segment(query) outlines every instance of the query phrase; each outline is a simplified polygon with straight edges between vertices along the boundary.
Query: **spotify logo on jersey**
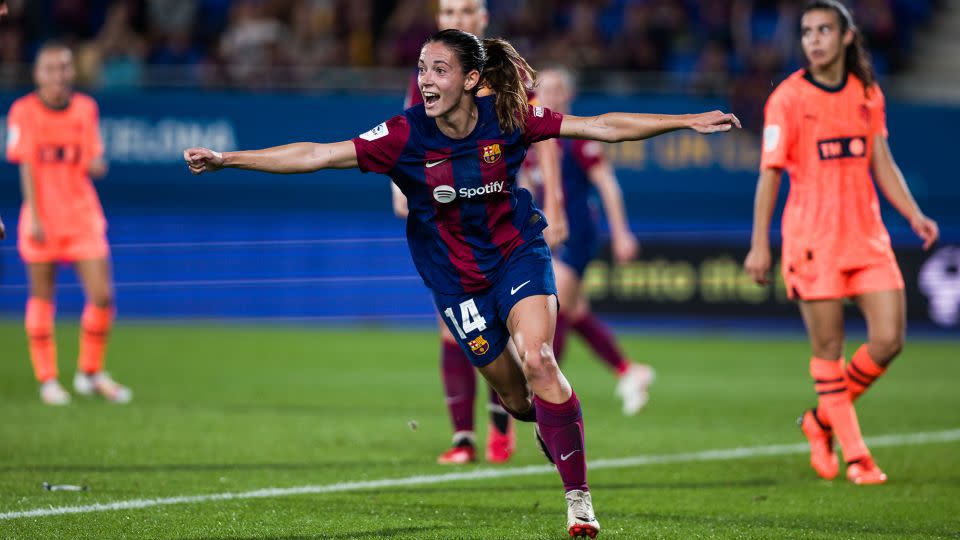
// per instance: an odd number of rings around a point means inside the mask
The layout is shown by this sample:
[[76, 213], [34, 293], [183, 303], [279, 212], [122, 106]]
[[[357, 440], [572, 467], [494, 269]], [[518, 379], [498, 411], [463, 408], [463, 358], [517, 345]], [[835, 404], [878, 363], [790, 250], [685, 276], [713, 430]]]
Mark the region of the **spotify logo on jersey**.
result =
[[441, 185], [436, 187], [433, 191], [433, 195], [436, 201], [443, 203], [449, 203], [453, 201], [456, 197], [456, 192], [454, 188], [450, 186], [446, 185]]

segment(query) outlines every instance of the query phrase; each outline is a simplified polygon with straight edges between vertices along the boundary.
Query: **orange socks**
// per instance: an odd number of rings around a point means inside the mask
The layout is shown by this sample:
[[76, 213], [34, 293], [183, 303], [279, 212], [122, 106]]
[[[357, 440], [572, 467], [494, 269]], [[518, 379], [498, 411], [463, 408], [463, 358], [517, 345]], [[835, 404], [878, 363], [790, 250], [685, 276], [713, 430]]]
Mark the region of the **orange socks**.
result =
[[863, 440], [856, 414], [851, 399], [843, 366], [843, 359], [833, 360], [826, 360], [813, 357], [810, 362], [810, 373], [814, 380], [818, 398], [818, 413], [828, 421], [839, 441], [845, 461], [851, 462], [870, 457], [870, 453]]
[[81, 319], [81, 329], [78, 366], [83, 373], [90, 374], [99, 372], [103, 370], [107, 341], [112, 324], [114, 313], [113, 308], [101, 308], [88, 303], [84, 308]]
[[57, 370], [56, 347], [54, 339], [54, 315], [55, 311], [53, 303], [47, 300], [30, 297], [26, 305], [25, 326], [29, 350], [37, 380], [42, 383], [57, 377]]
[[862, 394], [881, 376], [885, 373], [886, 369], [877, 364], [871, 357], [868, 352], [867, 345], [863, 344], [855, 353], [847, 367], [846, 372], [846, 376], [848, 380], [848, 387], [851, 400], [854, 401]]

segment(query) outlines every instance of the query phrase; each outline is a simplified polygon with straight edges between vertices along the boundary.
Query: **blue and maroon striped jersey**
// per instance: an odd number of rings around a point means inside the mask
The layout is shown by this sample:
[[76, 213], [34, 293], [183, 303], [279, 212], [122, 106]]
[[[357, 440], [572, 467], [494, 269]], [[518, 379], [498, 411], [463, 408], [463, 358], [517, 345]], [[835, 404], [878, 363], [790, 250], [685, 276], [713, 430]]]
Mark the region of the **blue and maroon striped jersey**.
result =
[[478, 110], [477, 126], [465, 139], [451, 139], [440, 131], [435, 120], [427, 117], [422, 104], [414, 107], [354, 139], [360, 170], [388, 175], [408, 199], [407, 237], [414, 263], [429, 288], [447, 294], [482, 291], [498, 281], [505, 261], [516, 248], [537, 237], [546, 226], [545, 217], [535, 206], [529, 191], [516, 187], [516, 176], [532, 142], [558, 137], [563, 116], [541, 107], [528, 106], [525, 130], [507, 134], [501, 130], [494, 106], [495, 95], [475, 98]]

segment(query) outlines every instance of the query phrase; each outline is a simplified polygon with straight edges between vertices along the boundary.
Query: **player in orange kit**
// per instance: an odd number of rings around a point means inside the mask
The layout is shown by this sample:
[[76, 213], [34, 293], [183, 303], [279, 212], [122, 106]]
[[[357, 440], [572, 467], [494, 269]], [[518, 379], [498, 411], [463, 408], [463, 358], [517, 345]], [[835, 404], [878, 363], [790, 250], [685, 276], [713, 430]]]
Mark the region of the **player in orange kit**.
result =
[[58, 381], [54, 329], [54, 297], [56, 266], [62, 262], [72, 263], [84, 288], [87, 301], [82, 314], [78, 370], [74, 379], [74, 389], [82, 395], [98, 394], [110, 401], [123, 403], [132, 399], [130, 390], [114, 381], [103, 369], [106, 345], [114, 314], [112, 282], [104, 214], [90, 178], [103, 176], [106, 172], [98, 123], [98, 108], [92, 97], [71, 90], [75, 72], [71, 50], [60, 44], [48, 44], [39, 49], [34, 71], [37, 90], [15, 101], [9, 111], [7, 160], [19, 164], [23, 199], [18, 235], [19, 252], [27, 267], [30, 289], [26, 310], [25, 325], [35, 374], [41, 385], [40, 395], [45, 404], [58, 405], [69, 403], [70, 396]]
[[[813, 350], [810, 369], [818, 396], [818, 406], [805, 412], [799, 423], [811, 446], [811, 465], [822, 478], [833, 479], [840, 470], [832, 439], [836, 434], [847, 465], [847, 479], [857, 484], [883, 484], [887, 477], [874, 462], [862, 438], [853, 403], [882, 373], [903, 347], [905, 328], [905, 286], [880, 214], [879, 201], [870, 174], [892, 205], [907, 219], [927, 250], [939, 237], [938, 225], [922, 213], [909, 191], [888, 147], [884, 99], [864, 48], [862, 36], [847, 8], [835, 0], [814, 0], [804, 8], [801, 22], [802, 46], [809, 67], [793, 74], [771, 94], [766, 106], [761, 169], [756, 196], [752, 244], [744, 269], [759, 283], [766, 283], [771, 264], [769, 227], [783, 169], [790, 175], [790, 192], [783, 218], [782, 274], [790, 297], [797, 299]], [[867, 319], [868, 341], [857, 350], [845, 368], [843, 354], [844, 335], [843, 300], [851, 297]]]

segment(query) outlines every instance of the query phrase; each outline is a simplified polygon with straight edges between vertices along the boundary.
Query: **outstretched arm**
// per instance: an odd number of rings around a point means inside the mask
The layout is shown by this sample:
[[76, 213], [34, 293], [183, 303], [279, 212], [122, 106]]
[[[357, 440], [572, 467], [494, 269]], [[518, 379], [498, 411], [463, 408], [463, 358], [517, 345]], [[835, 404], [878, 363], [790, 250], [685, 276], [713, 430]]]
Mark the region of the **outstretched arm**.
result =
[[228, 152], [218, 152], [205, 148], [189, 148], [184, 151], [184, 158], [193, 174], [216, 171], [222, 168], [235, 168], [281, 174], [306, 173], [324, 169], [345, 169], [358, 167], [358, 160], [355, 146], [352, 140], [327, 144], [301, 142], [259, 150]]
[[618, 113], [608, 113], [591, 117], [580, 117], [569, 115], [563, 117], [560, 132], [560, 137], [595, 140], [612, 143], [650, 138], [669, 132], [684, 129], [692, 129], [705, 134], [728, 131], [734, 127], [740, 128], [741, 124], [735, 115], [718, 111], [708, 113], [685, 115], [673, 115]]
[[886, 137], [879, 134], [874, 136], [874, 149], [871, 160], [871, 164], [875, 179], [881, 190], [890, 203], [906, 218], [915, 232], [923, 241], [924, 250], [929, 249], [939, 237], [939, 230], [936, 222], [925, 216], [914, 199], [906, 183], [902, 173], [894, 160]]

